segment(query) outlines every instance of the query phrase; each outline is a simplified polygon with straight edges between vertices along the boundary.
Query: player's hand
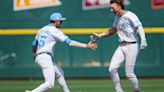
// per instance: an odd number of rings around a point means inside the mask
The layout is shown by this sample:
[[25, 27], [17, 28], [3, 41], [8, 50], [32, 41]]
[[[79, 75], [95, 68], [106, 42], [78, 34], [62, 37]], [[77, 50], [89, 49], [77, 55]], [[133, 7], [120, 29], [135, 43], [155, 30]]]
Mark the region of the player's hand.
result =
[[147, 46], [147, 41], [146, 40], [142, 40], [140, 44], [140, 49], [145, 49], [148, 45]]
[[86, 43], [86, 48], [94, 50], [96, 50], [97, 46], [97, 44], [88, 43], [87, 45]]
[[96, 40], [101, 38], [101, 35], [96, 33], [93, 33], [90, 37], [90, 38], [92, 41], [96, 41]]

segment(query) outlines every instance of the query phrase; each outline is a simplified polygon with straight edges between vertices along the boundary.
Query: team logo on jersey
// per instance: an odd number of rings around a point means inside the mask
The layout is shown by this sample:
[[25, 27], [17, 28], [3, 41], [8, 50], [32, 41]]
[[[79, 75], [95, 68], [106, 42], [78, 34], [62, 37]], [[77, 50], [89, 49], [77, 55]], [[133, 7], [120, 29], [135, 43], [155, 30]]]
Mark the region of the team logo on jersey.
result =
[[13, 2], [13, 6], [15, 7], [13, 7], [15, 11], [19, 10], [23, 10], [32, 9], [45, 7], [56, 6], [61, 5], [61, 1], [59, 0], [14, 0]]
[[151, 5], [153, 9], [157, 9], [164, 8], [164, 0], [151, 0]]
[[[82, 0], [82, 4], [84, 5], [82, 5], [84, 10], [96, 9], [109, 7], [109, 1], [111, 0]], [[129, 5], [130, 3], [130, 1], [128, 0], [123, 0], [124, 4], [125, 5]]]

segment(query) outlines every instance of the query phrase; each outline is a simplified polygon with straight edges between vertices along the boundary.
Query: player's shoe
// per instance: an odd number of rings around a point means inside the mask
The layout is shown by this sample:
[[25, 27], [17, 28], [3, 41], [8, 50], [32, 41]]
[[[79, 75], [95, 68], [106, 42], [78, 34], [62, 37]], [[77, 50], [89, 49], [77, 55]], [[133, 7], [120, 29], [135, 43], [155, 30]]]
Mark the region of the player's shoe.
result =
[[133, 92], [140, 92], [140, 90], [136, 90]]
[[25, 92], [31, 92], [33, 91], [25, 90]]
[[122, 90], [118, 90], [120, 91], [115, 91], [118, 92], [125, 92]]

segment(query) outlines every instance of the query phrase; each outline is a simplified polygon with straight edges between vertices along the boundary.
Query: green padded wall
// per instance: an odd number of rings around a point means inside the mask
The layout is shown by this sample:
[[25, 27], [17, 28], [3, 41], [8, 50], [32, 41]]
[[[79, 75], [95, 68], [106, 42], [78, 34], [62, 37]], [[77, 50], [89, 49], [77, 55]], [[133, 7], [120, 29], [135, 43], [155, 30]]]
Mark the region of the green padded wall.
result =
[[[109, 8], [103, 8], [92, 10], [82, 10], [82, 0], [59, 0], [62, 2], [62, 6], [58, 6], [42, 8], [33, 9], [20, 11], [13, 11], [13, 0], [0, 0], [0, 30], [17, 29], [37, 29], [49, 23], [49, 15], [54, 12], [61, 12], [68, 20], [64, 21], [62, 27], [67, 28], [110, 28], [112, 25], [114, 15], [111, 13]], [[62, 43], [58, 43], [55, 49], [55, 55], [54, 59], [55, 63], [61, 64], [64, 70], [66, 78], [67, 77], [107, 77], [111, 74], [108, 73], [108, 65], [113, 54], [118, 44], [117, 37], [115, 34], [115, 36], [102, 39], [98, 42], [99, 48], [95, 51], [88, 50], [79, 48], [70, 47], [67, 45]], [[31, 51], [31, 44], [34, 38], [34, 35], [29, 35], [23, 34], [25, 35], [0, 35], [0, 78], [33, 78], [37, 77], [37, 78], [42, 76], [41, 71], [37, 67], [34, 62], [33, 58], [33, 54]], [[162, 30], [162, 33], [154, 33], [156, 34], [149, 33], [147, 34], [148, 48], [145, 50], [141, 51], [137, 59], [136, 70], [138, 76], [143, 77], [163, 77], [164, 75], [164, 58], [163, 56], [164, 52], [164, 35]], [[130, 0], [131, 4], [125, 8], [134, 12], [138, 15], [142, 22], [144, 26], [148, 28], [155, 27], [164, 27], [164, 9], [152, 9], [150, 0]], [[80, 41], [85, 43], [89, 41], [89, 34], [78, 34], [76, 35], [69, 35], [70, 38]], [[121, 76], [125, 76], [124, 73], [124, 66], [121, 66], [120, 72]]]
[[[108, 70], [108, 64], [118, 44], [117, 40], [117, 36], [115, 34], [115, 36], [99, 40], [97, 43], [100, 47], [95, 51], [79, 48], [74, 47], [70, 47], [67, 45], [63, 43], [58, 43], [55, 49], [55, 51], [54, 62], [62, 65], [63, 70], [64, 69], [66, 78], [67, 77], [106, 77], [109, 75]], [[23, 35], [19, 36], [0, 36], [0, 43], [1, 41], [0, 50], [0, 77], [40, 77], [41, 73], [41, 72], [37, 67], [34, 62], [33, 58], [33, 54], [31, 50], [31, 43], [34, 37], [35, 36], [27, 35]], [[164, 76], [164, 71], [160, 71], [164, 69], [164, 61], [163, 63], [164, 57], [163, 58], [164, 51], [163, 47], [164, 45], [164, 40], [163, 42], [164, 37], [163, 34], [147, 34], [148, 45], [149, 45], [147, 49], [146, 50], [140, 51], [137, 61], [136, 68], [136, 72], [137, 72], [139, 76], [145, 77], [154, 76], [158, 77], [160, 76]], [[72, 39], [73, 39], [77, 40], [81, 42], [88, 42], [89, 38], [87, 37], [90, 35], [67, 35]], [[124, 73], [124, 66], [121, 66], [120, 73], [121, 71], [122, 76], [124, 76], [123, 71]], [[12, 54], [15, 53], [16, 55]]]

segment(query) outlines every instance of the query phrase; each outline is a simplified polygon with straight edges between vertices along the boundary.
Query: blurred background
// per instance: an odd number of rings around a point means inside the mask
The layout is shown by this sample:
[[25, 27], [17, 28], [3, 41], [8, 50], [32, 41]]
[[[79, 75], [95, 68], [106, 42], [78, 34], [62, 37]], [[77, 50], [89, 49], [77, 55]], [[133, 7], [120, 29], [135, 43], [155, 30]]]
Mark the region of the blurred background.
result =
[[[67, 18], [67, 20], [63, 22], [61, 30], [65, 33], [72, 39], [82, 42], [86, 43], [90, 40], [89, 36], [94, 32], [100, 33], [105, 31], [112, 26], [114, 16], [111, 12], [108, 4], [109, 0], [1, 0], [0, 3], [0, 78], [10, 79], [17, 78], [15, 79], [27, 78], [31, 79], [36, 78], [42, 78], [42, 74], [35, 64], [33, 58], [33, 54], [31, 49], [31, 45], [36, 33], [38, 29], [45, 25], [49, 24], [49, 16], [54, 12], [59, 12], [63, 14], [63, 16]], [[164, 77], [164, 26], [164, 0], [124, 0], [125, 8], [137, 14], [143, 24], [145, 30], [148, 43], [148, 49], [140, 51], [137, 61], [136, 68], [136, 72], [139, 77]], [[61, 43], [57, 43], [55, 50], [54, 62], [62, 67], [65, 73], [65, 78], [108, 78], [110, 74], [108, 72], [108, 67], [111, 58], [117, 46], [118, 46], [117, 35], [116, 35], [99, 40], [96, 42], [100, 47], [95, 51], [80, 48], [70, 47], [68, 45]], [[124, 72], [124, 66], [123, 64], [119, 70], [121, 77], [125, 77]]]

